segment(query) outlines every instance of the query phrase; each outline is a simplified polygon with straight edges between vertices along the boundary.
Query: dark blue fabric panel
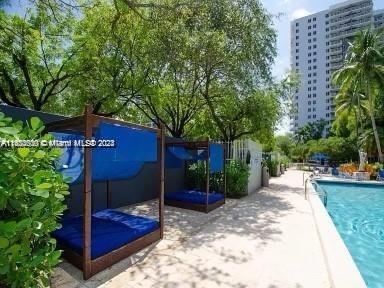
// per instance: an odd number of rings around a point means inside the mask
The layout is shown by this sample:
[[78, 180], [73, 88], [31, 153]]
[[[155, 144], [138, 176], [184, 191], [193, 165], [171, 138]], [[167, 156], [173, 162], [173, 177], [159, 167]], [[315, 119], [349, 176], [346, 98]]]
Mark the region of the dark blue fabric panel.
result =
[[182, 160], [174, 155], [169, 149], [170, 147], [169, 148], [165, 150], [165, 168], [168, 169], [177, 169], [182, 167], [183, 165], [183, 161], [185, 160]]
[[115, 148], [98, 148], [94, 149], [94, 153], [95, 157], [100, 157], [116, 162], [124, 161], [131, 162], [152, 162], [157, 160], [157, 135], [155, 132], [147, 131], [125, 126], [121, 126], [116, 124], [105, 123], [101, 122], [96, 135], [96, 140], [102, 139], [107, 140], [115, 140], [116, 146]]
[[186, 160], [195, 160], [197, 155], [196, 151], [193, 150], [189, 150], [183, 147], [179, 146], [172, 146], [168, 147], [169, 152], [179, 159]]
[[[106, 123], [101, 123], [95, 135], [95, 140], [115, 140], [116, 147], [107, 148], [105, 147], [97, 147], [92, 149], [92, 181], [118, 180], [122, 180], [130, 178], [138, 174], [145, 162], [153, 162], [157, 160], [157, 134], [154, 132], [146, 131], [135, 128]], [[78, 183], [83, 181], [83, 148], [79, 147], [64, 147], [62, 156], [56, 163], [57, 170], [61, 172], [67, 177], [71, 177], [71, 183]], [[74, 134], [56, 133], [52, 133], [57, 140], [84, 140], [84, 136]]]
[[213, 173], [222, 171], [224, 167], [224, 151], [223, 146], [219, 144], [212, 143], [209, 145], [210, 153], [210, 173]]
[[[159, 228], [159, 224], [158, 221], [143, 217], [128, 214], [108, 209], [93, 214], [91, 221], [92, 226], [91, 247], [91, 258], [95, 259], [137, 239]], [[67, 218], [62, 221], [62, 227], [54, 232], [53, 235], [57, 240], [59, 244], [65, 245], [81, 255], [83, 250], [83, 220], [82, 216]]]
[[[83, 148], [77, 147], [62, 147], [62, 153], [63, 153], [61, 157], [55, 161], [55, 166], [57, 171], [61, 172], [66, 177], [71, 178], [71, 183], [76, 183], [82, 181], [83, 173], [82, 174], [83, 168], [83, 156], [84, 152]], [[61, 141], [71, 141], [84, 140], [84, 136], [76, 134], [71, 134], [51, 132], [55, 139]]]
[[[182, 191], [170, 193], [165, 194], [165, 199], [169, 200], [180, 201], [189, 203], [202, 204], [206, 204], [206, 193], [204, 192], [199, 191], [195, 190], [182, 190]], [[225, 199], [223, 195], [219, 193], [209, 193], [208, 202], [210, 204], [214, 203], [222, 199]]]

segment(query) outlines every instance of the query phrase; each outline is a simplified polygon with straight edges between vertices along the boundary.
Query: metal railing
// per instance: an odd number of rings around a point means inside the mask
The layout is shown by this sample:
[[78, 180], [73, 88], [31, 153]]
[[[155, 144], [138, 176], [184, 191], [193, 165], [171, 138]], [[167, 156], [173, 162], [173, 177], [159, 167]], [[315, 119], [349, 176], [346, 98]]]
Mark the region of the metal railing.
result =
[[[304, 193], [306, 201], [308, 199], [307, 194], [308, 196], [307, 187], [308, 189], [307, 185], [308, 181], [310, 181], [312, 185], [314, 183], [316, 187], [315, 190], [315, 195], [317, 195], [323, 198], [323, 203], [325, 207], [327, 206], [328, 196], [328, 194], [326, 190], [325, 190], [319, 185], [314, 181], [311, 180], [314, 180], [310, 178], [306, 178], [304, 182]], [[304, 173], [303, 175], [303, 180], [304, 178]], [[318, 191], [319, 190], [321, 191]]]

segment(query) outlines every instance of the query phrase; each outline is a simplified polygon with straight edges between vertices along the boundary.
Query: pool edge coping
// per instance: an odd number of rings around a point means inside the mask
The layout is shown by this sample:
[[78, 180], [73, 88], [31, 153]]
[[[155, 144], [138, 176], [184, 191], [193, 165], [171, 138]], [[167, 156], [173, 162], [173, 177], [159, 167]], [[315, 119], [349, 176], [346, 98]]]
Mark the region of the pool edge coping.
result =
[[311, 183], [308, 187], [308, 200], [309, 200], [316, 228], [324, 258], [327, 271], [331, 287], [336, 288], [347, 288], [351, 287], [358, 288], [367, 288], [366, 284], [351, 255], [335, 226], [333, 222]]

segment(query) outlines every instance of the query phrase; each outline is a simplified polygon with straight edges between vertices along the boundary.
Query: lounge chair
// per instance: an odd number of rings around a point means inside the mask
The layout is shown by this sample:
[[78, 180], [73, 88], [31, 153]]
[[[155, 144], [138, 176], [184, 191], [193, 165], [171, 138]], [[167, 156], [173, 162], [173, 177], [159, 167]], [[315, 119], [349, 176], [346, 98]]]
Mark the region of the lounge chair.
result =
[[332, 167], [331, 175], [337, 177], [339, 176], [339, 170], [338, 169], [334, 167], [333, 169]]
[[377, 181], [384, 181], [384, 169], [379, 169], [377, 177]]

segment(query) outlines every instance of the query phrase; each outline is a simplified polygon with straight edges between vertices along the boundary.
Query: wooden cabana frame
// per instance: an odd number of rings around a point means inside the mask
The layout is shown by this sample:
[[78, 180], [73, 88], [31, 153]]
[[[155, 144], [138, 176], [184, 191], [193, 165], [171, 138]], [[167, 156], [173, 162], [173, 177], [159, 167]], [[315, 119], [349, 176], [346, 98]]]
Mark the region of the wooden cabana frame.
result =
[[[173, 146], [178, 146], [193, 150], [205, 149], [207, 152], [207, 157], [202, 161], [205, 161], [206, 185], [205, 184], [206, 199], [206, 203], [204, 204], [191, 203], [187, 202], [173, 200], [169, 200], [165, 199], [165, 205], [207, 213], [225, 204], [226, 196], [226, 174], [225, 145], [220, 144], [223, 148], [223, 153], [224, 157], [223, 162], [223, 169], [224, 181], [223, 185], [224, 190], [223, 192], [224, 198], [209, 205], [210, 181], [210, 157], [209, 144], [218, 144], [218, 143], [214, 143], [207, 140], [200, 140], [198, 141], [167, 141], [165, 145], [167, 147]], [[184, 179], [186, 175], [186, 168], [184, 171]]]
[[[101, 121], [112, 124], [118, 124], [122, 126], [132, 127], [157, 133], [157, 141], [158, 153], [157, 162], [160, 168], [159, 179], [159, 191], [158, 195], [159, 201], [158, 215], [159, 223], [159, 228], [117, 249], [95, 259], [91, 260], [91, 223], [92, 209], [91, 205], [92, 187], [92, 154], [90, 148], [84, 148], [84, 168], [83, 199], [83, 251], [82, 255], [78, 254], [68, 247], [59, 247], [64, 250], [63, 257], [83, 271], [83, 278], [86, 280], [101, 271], [139, 251], [151, 244], [163, 238], [164, 224], [164, 147], [165, 141], [164, 126], [159, 129], [130, 123], [123, 121], [92, 114], [93, 109], [91, 105], [86, 105], [85, 111], [84, 115], [48, 123], [46, 126], [46, 132], [79, 132], [84, 134], [85, 139], [91, 139], [93, 135], [93, 129], [98, 127]], [[107, 206], [110, 205], [109, 181], [107, 181]]]

